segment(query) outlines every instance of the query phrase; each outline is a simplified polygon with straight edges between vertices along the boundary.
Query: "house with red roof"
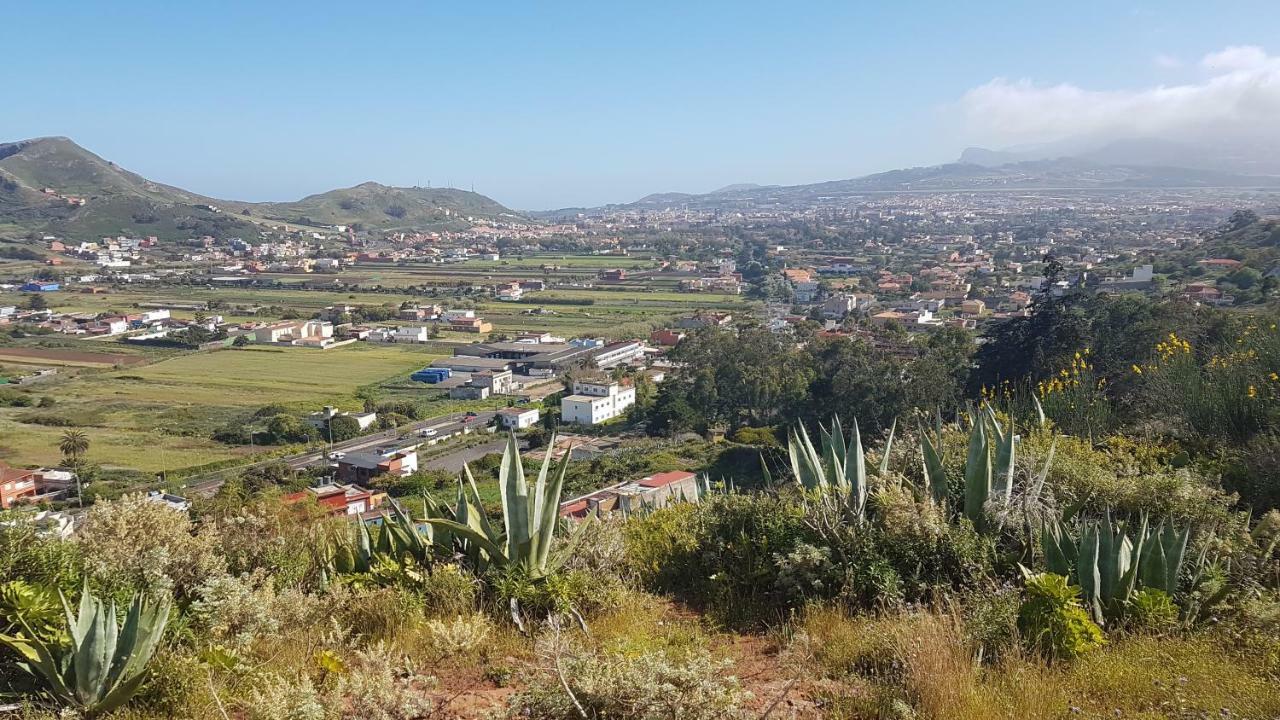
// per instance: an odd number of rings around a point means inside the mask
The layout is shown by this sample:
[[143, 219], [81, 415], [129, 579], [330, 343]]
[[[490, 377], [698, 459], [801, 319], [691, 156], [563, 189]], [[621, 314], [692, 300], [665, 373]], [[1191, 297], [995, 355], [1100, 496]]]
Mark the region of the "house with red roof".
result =
[[629, 512], [645, 507], [661, 507], [670, 502], [681, 500], [694, 501], [698, 500], [697, 479], [696, 473], [685, 471], [670, 471], [652, 474], [635, 481], [622, 482], [564, 502], [560, 506], [559, 514], [563, 517], [584, 518], [593, 515], [602, 516], [616, 511]]

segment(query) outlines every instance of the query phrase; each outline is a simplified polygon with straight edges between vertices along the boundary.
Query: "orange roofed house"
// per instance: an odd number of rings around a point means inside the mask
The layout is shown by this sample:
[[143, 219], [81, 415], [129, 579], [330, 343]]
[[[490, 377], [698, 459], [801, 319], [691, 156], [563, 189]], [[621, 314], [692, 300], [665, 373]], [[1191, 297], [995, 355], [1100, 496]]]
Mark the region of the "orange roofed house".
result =
[[37, 492], [36, 471], [14, 468], [0, 462], [0, 509], [7, 509], [26, 498], [36, 497]]
[[351, 485], [333, 484], [310, 488], [282, 497], [286, 503], [297, 503], [313, 498], [317, 504], [333, 515], [349, 515], [354, 516], [362, 514], [377, 507], [385, 497], [385, 493], [377, 492]]
[[623, 482], [562, 503], [560, 507], [561, 517], [582, 518], [592, 515], [602, 515], [617, 511], [632, 511], [644, 506], [661, 507], [672, 500], [685, 499], [692, 501], [697, 500], [696, 474], [688, 471], [672, 471], [653, 474], [633, 482]]

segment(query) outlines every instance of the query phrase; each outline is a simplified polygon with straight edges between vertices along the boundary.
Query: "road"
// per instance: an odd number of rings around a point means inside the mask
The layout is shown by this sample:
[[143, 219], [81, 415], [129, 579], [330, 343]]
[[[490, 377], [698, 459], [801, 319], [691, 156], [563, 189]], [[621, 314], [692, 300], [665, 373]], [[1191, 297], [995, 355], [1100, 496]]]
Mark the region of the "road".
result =
[[419, 432], [425, 430], [435, 430], [430, 439], [443, 439], [462, 432], [468, 428], [483, 428], [493, 421], [496, 413], [492, 411], [482, 411], [469, 418], [465, 413], [455, 413], [434, 417], [397, 428], [359, 437], [296, 455], [281, 457], [189, 478], [184, 482], [183, 493], [212, 496], [226, 480], [226, 476], [233, 473], [237, 474], [281, 462], [288, 464], [294, 471], [324, 462], [328, 455], [368, 450], [379, 446], [409, 440], [415, 443], [425, 442], [428, 438], [419, 436]]

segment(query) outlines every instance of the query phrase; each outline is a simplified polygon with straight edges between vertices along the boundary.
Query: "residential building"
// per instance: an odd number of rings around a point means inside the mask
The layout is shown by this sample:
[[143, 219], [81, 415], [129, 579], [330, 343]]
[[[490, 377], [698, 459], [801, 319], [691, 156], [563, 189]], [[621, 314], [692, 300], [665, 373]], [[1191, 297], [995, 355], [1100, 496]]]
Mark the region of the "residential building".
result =
[[191, 505], [191, 501], [183, 497], [159, 491], [150, 491], [146, 497], [146, 501], [164, 505], [177, 512], [189, 512]]
[[473, 333], [487, 333], [492, 331], [492, 325], [480, 318], [470, 317], [472, 318], [456, 318], [449, 321], [449, 329], [455, 331]]
[[497, 417], [501, 426], [508, 429], [517, 430], [528, 428], [536, 424], [540, 418], [539, 410], [535, 408], [505, 408], [497, 412]]
[[385, 497], [385, 494], [348, 484], [329, 484], [311, 488], [284, 496], [283, 501], [291, 503], [313, 499], [320, 506], [328, 510], [332, 515], [345, 516], [357, 516], [377, 507]]
[[684, 334], [671, 329], [660, 329], [652, 332], [649, 339], [650, 343], [657, 346], [667, 347], [671, 347], [676, 345], [684, 338]]
[[856, 297], [846, 294], [835, 294], [828, 298], [824, 303], [822, 309], [823, 317], [831, 319], [842, 319], [850, 313], [856, 308]]
[[36, 471], [16, 468], [0, 463], [0, 509], [10, 509], [16, 504], [37, 495]]
[[395, 329], [394, 342], [401, 343], [425, 343], [430, 341], [431, 337], [431, 328], [427, 326], [403, 326]]
[[634, 386], [623, 386], [618, 383], [609, 381], [581, 381], [575, 380], [572, 387], [573, 393], [561, 399], [561, 417], [563, 422], [587, 425], [594, 425], [606, 422], [621, 415], [628, 408], [634, 404], [636, 392]]
[[600, 349], [593, 357], [595, 365], [600, 368], [605, 369], [623, 365], [632, 364], [643, 357], [644, 351], [644, 344], [638, 341], [614, 342]]
[[322, 411], [311, 413], [306, 418], [307, 423], [323, 433], [328, 427], [330, 422], [336, 417], [347, 417], [356, 421], [361, 431], [366, 430], [373, 426], [377, 420], [377, 414], [373, 412], [357, 412], [337, 411], [333, 406], [325, 406]]
[[418, 468], [417, 448], [411, 447], [388, 446], [362, 452], [347, 452], [338, 462], [337, 477], [341, 482], [367, 485], [373, 478], [386, 474], [402, 477], [414, 474]]
[[697, 477], [694, 473], [685, 471], [673, 471], [653, 474], [636, 481], [623, 482], [561, 503], [559, 513], [562, 517], [583, 518], [590, 516], [601, 516], [615, 511], [630, 512], [638, 510], [642, 507], [662, 507], [668, 503], [683, 499], [692, 501], [697, 500]]

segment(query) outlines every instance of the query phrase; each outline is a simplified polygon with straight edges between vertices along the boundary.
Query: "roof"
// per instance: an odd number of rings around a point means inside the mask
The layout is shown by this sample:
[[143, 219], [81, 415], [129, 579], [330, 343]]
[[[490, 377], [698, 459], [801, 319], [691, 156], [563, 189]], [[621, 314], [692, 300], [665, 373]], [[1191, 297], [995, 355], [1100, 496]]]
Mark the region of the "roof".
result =
[[565, 401], [590, 403], [596, 401], [610, 400], [610, 396], [600, 396], [576, 394], [566, 396], [562, 399]]
[[0, 482], [6, 482], [22, 480], [34, 477], [36, 471], [26, 469], [16, 468], [0, 463]]
[[641, 479], [637, 484], [647, 488], [657, 488], [694, 478], [696, 473], [685, 471], [670, 471], [655, 474]]

